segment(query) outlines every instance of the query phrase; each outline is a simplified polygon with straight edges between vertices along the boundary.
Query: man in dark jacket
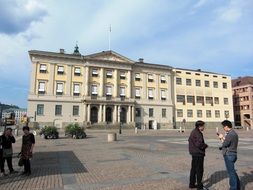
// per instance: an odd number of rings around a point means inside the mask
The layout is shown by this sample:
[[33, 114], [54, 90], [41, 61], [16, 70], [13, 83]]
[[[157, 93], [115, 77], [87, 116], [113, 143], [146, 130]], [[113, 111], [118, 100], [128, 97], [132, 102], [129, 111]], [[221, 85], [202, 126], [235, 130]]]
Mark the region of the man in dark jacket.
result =
[[7, 175], [4, 170], [5, 160], [7, 160], [7, 163], [10, 173], [15, 173], [14, 169], [13, 171], [12, 160], [12, 153], [13, 155], [12, 143], [15, 143], [15, 139], [12, 134], [12, 130], [11, 128], [7, 128], [3, 135], [1, 137], [2, 142], [3, 158], [1, 164], [1, 173], [2, 171], [3, 175]]
[[229, 175], [229, 178], [230, 190], [240, 190], [240, 181], [235, 169], [235, 163], [237, 160], [237, 152], [238, 142], [239, 140], [238, 135], [232, 128], [232, 124], [229, 120], [225, 120], [221, 123], [223, 127], [223, 128], [226, 133], [225, 137], [221, 134], [219, 134], [219, 137], [222, 143], [222, 147], [221, 147], [225, 163], [227, 171]]
[[[199, 190], [206, 190], [208, 189], [203, 186], [202, 180], [204, 169], [204, 162], [205, 150], [208, 146], [205, 142], [203, 136], [203, 132], [205, 127], [205, 123], [202, 121], [197, 121], [195, 124], [195, 129], [193, 129], [188, 140], [189, 142], [189, 152], [192, 156], [191, 170], [190, 173], [190, 181], [189, 188], [196, 188]], [[196, 184], [197, 181], [197, 186]]]

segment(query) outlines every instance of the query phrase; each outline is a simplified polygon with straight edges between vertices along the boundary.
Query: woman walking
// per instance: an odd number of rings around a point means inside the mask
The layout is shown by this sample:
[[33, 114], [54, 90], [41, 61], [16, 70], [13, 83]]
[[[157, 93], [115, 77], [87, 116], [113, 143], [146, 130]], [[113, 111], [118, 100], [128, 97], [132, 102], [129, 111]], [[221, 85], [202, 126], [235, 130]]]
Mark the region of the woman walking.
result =
[[30, 160], [32, 157], [33, 150], [35, 142], [35, 139], [33, 134], [28, 131], [30, 130], [28, 126], [24, 126], [23, 129], [24, 134], [22, 138], [21, 156], [22, 160], [23, 158], [24, 168], [24, 173], [23, 171], [22, 175], [27, 175], [27, 176], [31, 175], [31, 171]]

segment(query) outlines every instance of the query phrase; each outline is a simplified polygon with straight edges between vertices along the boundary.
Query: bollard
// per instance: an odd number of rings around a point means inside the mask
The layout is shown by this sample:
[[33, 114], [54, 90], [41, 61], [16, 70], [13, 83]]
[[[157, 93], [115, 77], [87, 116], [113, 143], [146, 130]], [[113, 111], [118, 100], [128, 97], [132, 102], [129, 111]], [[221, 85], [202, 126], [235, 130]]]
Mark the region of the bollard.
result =
[[180, 125], [180, 133], [182, 133], [182, 127]]
[[218, 127], [216, 127], [216, 133], [218, 133]]
[[138, 128], [136, 126], [135, 128], [135, 134], [139, 133], [138, 132]]
[[246, 127], [246, 130], [249, 131], [249, 127]]
[[117, 140], [117, 136], [116, 133], [108, 133], [108, 142], [112, 142]]

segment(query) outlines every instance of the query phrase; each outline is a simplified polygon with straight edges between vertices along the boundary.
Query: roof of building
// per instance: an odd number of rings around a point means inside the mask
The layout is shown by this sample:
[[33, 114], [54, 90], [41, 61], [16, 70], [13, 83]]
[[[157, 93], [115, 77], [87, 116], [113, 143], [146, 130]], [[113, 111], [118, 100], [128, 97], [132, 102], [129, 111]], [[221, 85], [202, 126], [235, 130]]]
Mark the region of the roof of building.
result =
[[193, 70], [195, 69], [190, 69], [178, 68], [174, 68], [177, 70], [182, 70], [194, 72], [208, 73], [211, 74], [218, 75], [231, 76], [227, 74], [218, 73], [207, 71], [206, 71], [199, 69]]
[[232, 87], [235, 87], [249, 85], [253, 85], [253, 77], [249, 76], [244, 76], [246, 77], [240, 77], [236, 79], [233, 79], [232, 82]]

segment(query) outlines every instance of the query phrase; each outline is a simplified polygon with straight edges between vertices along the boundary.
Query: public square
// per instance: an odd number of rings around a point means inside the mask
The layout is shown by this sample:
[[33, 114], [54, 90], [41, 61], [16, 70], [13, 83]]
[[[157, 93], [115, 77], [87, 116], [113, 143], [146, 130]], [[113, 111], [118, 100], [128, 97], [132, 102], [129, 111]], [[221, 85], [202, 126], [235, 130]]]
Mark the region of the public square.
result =
[[[37, 135], [34, 156], [32, 162], [32, 175], [28, 177], [24, 177], [17, 174], [9, 175], [6, 177], [0, 177], [0, 190], [7, 190], [31, 189], [36, 190], [62, 190], [66, 189], [71, 190], [81, 190], [79, 189], [96, 190], [100, 189], [107, 190], [141, 190], [139, 189], [181, 190], [188, 189], [188, 181], [191, 158], [188, 152], [187, 139], [190, 132], [189, 130], [184, 133], [180, 133], [177, 131], [140, 131], [136, 134], [131, 130], [123, 130], [123, 134], [118, 136], [118, 141], [107, 143], [107, 136], [109, 131], [87, 130], [88, 138], [80, 140], [62, 137], [56, 140], [46, 140]], [[219, 144], [215, 134], [215, 130], [206, 130], [205, 135], [206, 141], [209, 146], [205, 160], [205, 171], [204, 178], [205, 184], [209, 189], [228, 190], [228, 181], [222, 156], [218, 148]], [[240, 138], [238, 160], [236, 165], [238, 173], [242, 182], [242, 190], [248, 190], [253, 189], [253, 144], [252, 131], [238, 131]], [[21, 136], [19, 136], [14, 147], [14, 153], [18, 153], [21, 145]], [[13, 162], [16, 170], [20, 172], [23, 170], [17, 166], [18, 159], [14, 158]]]

